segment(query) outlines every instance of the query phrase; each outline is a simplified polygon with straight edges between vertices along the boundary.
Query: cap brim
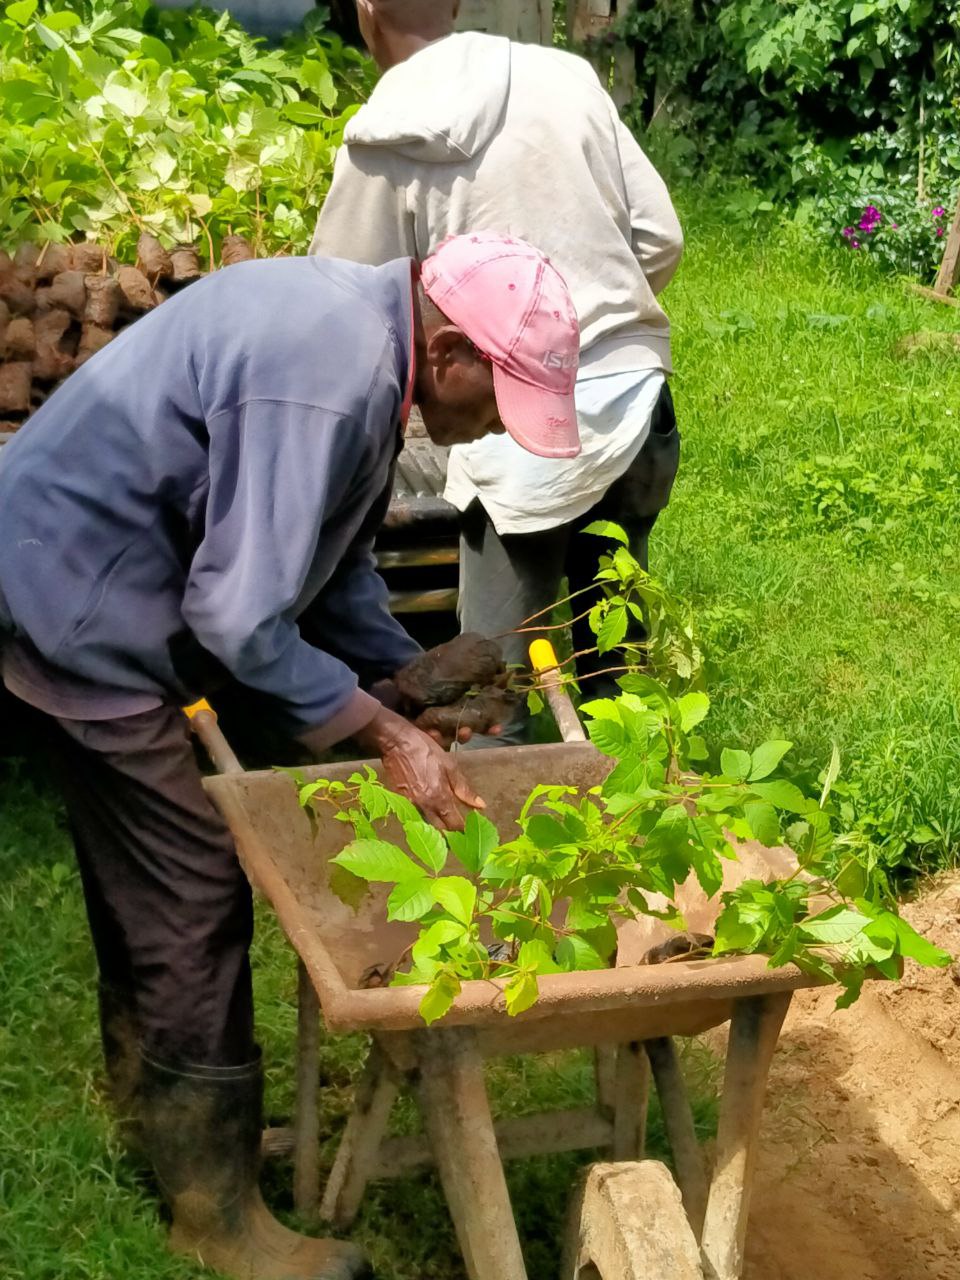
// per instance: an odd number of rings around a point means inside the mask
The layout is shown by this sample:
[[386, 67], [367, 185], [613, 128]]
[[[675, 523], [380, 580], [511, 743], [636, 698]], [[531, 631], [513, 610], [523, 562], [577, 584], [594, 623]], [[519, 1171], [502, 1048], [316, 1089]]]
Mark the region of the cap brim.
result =
[[498, 365], [493, 364], [493, 376], [497, 405], [505, 429], [519, 445], [535, 455], [550, 458], [573, 458], [581, 453], [574, 392], [556, 393], [539, 388], [508, 374]]

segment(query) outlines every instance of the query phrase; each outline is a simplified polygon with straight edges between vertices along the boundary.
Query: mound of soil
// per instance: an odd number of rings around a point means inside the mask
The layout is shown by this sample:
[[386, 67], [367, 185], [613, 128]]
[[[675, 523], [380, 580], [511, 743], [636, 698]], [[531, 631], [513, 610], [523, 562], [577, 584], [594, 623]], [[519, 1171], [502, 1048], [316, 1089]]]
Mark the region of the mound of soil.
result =
[[[851, 1011], [835, 1012], [831, 991], [801, 991], [795, 998], [772, 1069], [751, 1216], [744, 1280], [960, 1280], [960, 975], [956, 966], [931, 972], [909, 963], [902, 984], [872, 984]], [[960, 957], [960, 875], [942, 879], [904, 912], [916, 929]]]

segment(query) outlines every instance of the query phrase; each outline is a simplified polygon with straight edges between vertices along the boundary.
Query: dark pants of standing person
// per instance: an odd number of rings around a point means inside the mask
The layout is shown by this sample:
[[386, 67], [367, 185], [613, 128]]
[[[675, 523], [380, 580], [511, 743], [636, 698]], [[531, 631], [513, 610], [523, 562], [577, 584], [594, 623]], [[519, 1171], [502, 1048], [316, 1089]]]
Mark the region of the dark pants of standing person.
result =
[[101, 1002], [106, 994], [111, 1009], [126, 1007], [135, 1019], [141, 1050], [162, 1062], [220, 1067], [247, 1064], [255, 1057], [251, 979], [248, 955], [253, 925], [251, 892], [228, 830], [204, 792], [184, 713], [171, 705], [120, 719], [97, 721], [59, 720], [20, 705], [35, 744], [45, 751], [56, 769], [76, 850], [101, 981]]
[[[622, 475], [587, 513], [568, 523], [540, 532], [498, 535], [481, 501], [475, 499], [462, 518], [460, 554], [461, 577], [459, 615], [462, 630], [500, 638], [507, 665], [529, 666], [528, 648], [538, 633], [509, 634], [559, 599], [562, 580], [566, 577], [570, 594], [590, 587], [597, 572], [599, 557], [606, 549], [602, 539], [581, 532], [594, 520], [610, 520], [624, 527], [632, 553], [644, 569], [648, 569], [648, 539], [660, 511], [667, 505], [679, 464], [680, 441], [670, 389], [666, 382], [653, 410], [650, 431], [640, 451]], [[586, 697], [607, 696], [616, 690], [592, 676], [611, 665], [611, 657], [593, 652], [577, 659], [577, 674]], [[524, 741], [526, 714], [522, 713], [498, 738], [476, 739], [474, 746], [510, 745]], [[594, 648], [596, 641], [585, 616], [572, 623], [573, 652]], [[587, 610], [593, 597], [588, 592], [571, 602], [574, 616]], [[550, 624], [552, 618], [544, 612], [534, 623]]]

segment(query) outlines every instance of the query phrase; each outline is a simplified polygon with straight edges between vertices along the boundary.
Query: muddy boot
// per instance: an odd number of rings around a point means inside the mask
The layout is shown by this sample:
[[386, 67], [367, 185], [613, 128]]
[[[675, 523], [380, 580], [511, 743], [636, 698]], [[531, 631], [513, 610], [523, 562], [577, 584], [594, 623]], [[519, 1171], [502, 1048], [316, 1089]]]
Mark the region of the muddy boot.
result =
[[143, 1141], [137, 1110], [138, 1094], [142, 1068], [138, 1027], [132, 996], [129, 991], [106, 982], [99, 982], [98, 997], [101, 1035], [109, 1098], [125, 1148], [132, 1157], [139, 1158], [143, 1153]]
[[362, 1253], [354, 1246], [334, 1240], [309, 1238], [283, 1227], [268, 1210], [261, 1197], [258, 1184], [262, 1122], [262, 1071], [259, 1059], [242, 1067], [174, 1067], [144, 1055], [141, 1100], [145, 1143], [163, 1193], [173, 1214], [170, 1248], [236, 1280], [365, 1280], [372, 1275]]

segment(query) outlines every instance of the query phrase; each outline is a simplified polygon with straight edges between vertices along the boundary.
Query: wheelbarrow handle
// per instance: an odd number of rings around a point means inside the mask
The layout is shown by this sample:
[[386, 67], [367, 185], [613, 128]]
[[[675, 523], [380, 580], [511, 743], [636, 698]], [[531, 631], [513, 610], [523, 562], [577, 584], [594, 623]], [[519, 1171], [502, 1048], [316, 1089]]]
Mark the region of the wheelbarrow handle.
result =
[[538, 639], [531, 643], [529, 650], [531, 664], [538, 678], [538, 683], [555, 719], [562, 738], [565, 742], [586, 741], [586, 736], [576, 710], [560, 679], [560, 667], [554, 648], [548, 640]]
[[221, 774], [230, 774], [243, 772], [242, 766], [219, 727], [216, 714], [210, 705], [204, 698], [183, 709], [190, 723], [192, 732], [199, 738], [217, 772]]

